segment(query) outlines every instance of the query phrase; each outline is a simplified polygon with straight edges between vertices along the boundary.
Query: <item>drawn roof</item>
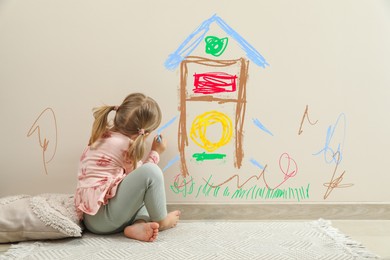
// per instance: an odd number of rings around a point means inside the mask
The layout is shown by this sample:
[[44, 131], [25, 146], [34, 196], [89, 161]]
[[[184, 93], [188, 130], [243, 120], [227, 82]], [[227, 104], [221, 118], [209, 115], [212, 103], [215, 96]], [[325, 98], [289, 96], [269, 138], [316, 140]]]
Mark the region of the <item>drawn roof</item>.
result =
[[211, 24], [215, 22], [217, 24], [229, 35], [233, 38], [246, 53], [247, 57], [253, 62], [259, 66], [264, 68], [269, 65], [261, 54], [225, 22], [221, 18], [215, 14], [210, 18], [206, 20], [192, 33], [186, 38], [184, 42], [180, 45], [176, 51], [169, 55], [167, 59], [164, 64], [167, 69], [172, 70], [178, 67], [182, 60], [183, 60], [193, 52], [202, 41], [209, 30]]

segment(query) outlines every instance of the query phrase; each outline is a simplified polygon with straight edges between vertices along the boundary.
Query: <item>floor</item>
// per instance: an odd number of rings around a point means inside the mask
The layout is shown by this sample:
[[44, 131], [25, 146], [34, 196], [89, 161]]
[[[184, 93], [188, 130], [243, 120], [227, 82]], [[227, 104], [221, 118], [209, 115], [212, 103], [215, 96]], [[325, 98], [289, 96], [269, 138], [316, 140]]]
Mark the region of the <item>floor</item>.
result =
[[338, 229], [343, 233], [351, 237], [352, 239], [361, 243], [369, 250], [374, 253], [378, 255], [383, 259], [390, 260], [390, 220], [332, 220], [332, 226]]
[[[343, 233], [351, 237], [352, 239], [361, 243], [369, 250], [377, 255], [381, 256], [381, 259], [385, 259], [390, 260], [390, 220], [332, 220], [332, 226], [338, 229]], [[0, 244], [0, 254], [4, 253], [8, 249], [9, 245], [7, 244]]]

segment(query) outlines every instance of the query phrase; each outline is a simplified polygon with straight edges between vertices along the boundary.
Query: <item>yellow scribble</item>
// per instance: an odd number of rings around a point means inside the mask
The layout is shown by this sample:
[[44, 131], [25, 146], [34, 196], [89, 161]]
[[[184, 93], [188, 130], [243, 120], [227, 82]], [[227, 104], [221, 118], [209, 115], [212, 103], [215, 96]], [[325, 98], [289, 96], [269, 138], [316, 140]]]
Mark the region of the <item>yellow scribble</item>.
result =
[[[190, 132], [190, 138], [200, 147], [204, 149], [209, 152], [212, 152], [216, 150], [220, 147], [225, 145], [231, 141], [232, 135], [232, 131], [233, 127], [231, 119], [224, 113], [213, 110], [214, 111], [209, 111], [202, 114], [196, 117], [193, 122]], [[220, 123], [222, 127], [221, 136], [220, 140], [216, 142], [210, 141], [207, 137], [207, 128], [212, 125], [217, 124], [215, 123]]]

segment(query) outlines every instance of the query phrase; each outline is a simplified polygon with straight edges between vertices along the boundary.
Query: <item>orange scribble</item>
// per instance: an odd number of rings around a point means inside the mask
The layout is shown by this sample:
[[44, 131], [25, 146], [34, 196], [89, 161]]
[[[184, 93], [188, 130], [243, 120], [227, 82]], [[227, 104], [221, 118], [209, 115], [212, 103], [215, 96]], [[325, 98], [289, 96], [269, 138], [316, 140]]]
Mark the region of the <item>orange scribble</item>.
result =
[[298, 133], [299, 136], [303, 131], [303, 125], [306, 117], [310, 125], [315, 125], [318, 121], [317, 119], [313, 124], [311, 121], [309, 117], [308, 110], [308, 105], [306, 105], [306, 109], [305, 110], [301, 121], [300, 126]]
[[[240, 183], [240, 176], [237, 174], [234, 175], [229, 178], [223, 182], [217, 185], [213, 185], [209, 184], [208, 185], [213, 188], [219, 187], [229, 182], [235, 178], [236, 178], [236, 185], [238, 189], [242, 187], [248, 182], [252, 179], [254, 178], [258, 181], [263, 175], [263, 180], [264, 178], [264, 174], [267, 167], [267, 165], [266, 164], [262, 171], [259, 175], [254, 175], [250, 177], [245, 181], [241, 184]], [[207, 184], [209, 182], [207, 181], [203, 178], [204, 182], [205, 180]]]
[[333, 156], [335, 159], [337, 155], [336, 165], [334, 169], [332, 177], [330, 181], [331, 182], [325, 183], [323, 185], [328, 188], [327, 189], [324, 195], [324, 199], [327, 199], [328, 197], [332, 192], [335, 188], [347, 188], [352, 186], [355, 185], [350, 183], [348, 184], [340, 184], [343, 180], [343, 176], [344, 178], [345, 171], [343, 171], [341, 175], [339, 177], [335, 178], [335, 177], [338, 167], [340, 160], [340, 154], [339, 152], [335, 152]]
[[[56, 153], [57, 147], [57, 131], [58, 133], [56, 118], [55, 114], [52, 108], [48, 107], [39, 114], [39, 115], [32, 125], [27, 134], [28, 138], [36, 132], [38, 137], [39, 145], [41, 147], [42, 151], [42, 158], [44, 169], [47, 176], [48, 173], [47, 164], [51, 162], [53, 159]], [[49, 146], [50, 141], [45, 137], [44, 136], [42, 140], [41, 128], [39, 124], [39, 122], [41, 118], [44, 114], [49, 114], [52, 116], [53, 122], [53, 128], [55, 131], [55, 137], [53, 150], [51, 156], [47, 156], [46, 153]]]

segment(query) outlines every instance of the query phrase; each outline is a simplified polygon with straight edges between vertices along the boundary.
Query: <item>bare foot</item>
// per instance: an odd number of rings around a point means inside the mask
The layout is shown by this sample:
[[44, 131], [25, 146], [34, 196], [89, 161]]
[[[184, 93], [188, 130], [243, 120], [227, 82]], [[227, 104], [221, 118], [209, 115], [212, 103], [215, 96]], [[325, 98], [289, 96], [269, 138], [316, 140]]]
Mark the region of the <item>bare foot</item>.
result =
[[170, 212], [166, 217], [166, 218], [161, 221], [158, 222], [160, 226], [159, 230], [161, 231], [164, 230], [172, 228], [176, 226], [179, 220], [181, 212], [178, 210], [177, 210]]
[[136, 221], [135, 223], [131, 225], [126, 227], [124, 230], [124, 235], [129, 238], [147, 242], [151, 242], [155, 241], [158, 235], [159, 228], [159, 224], [155, 222], [149, 222], [147, 223], [143, 221]]

